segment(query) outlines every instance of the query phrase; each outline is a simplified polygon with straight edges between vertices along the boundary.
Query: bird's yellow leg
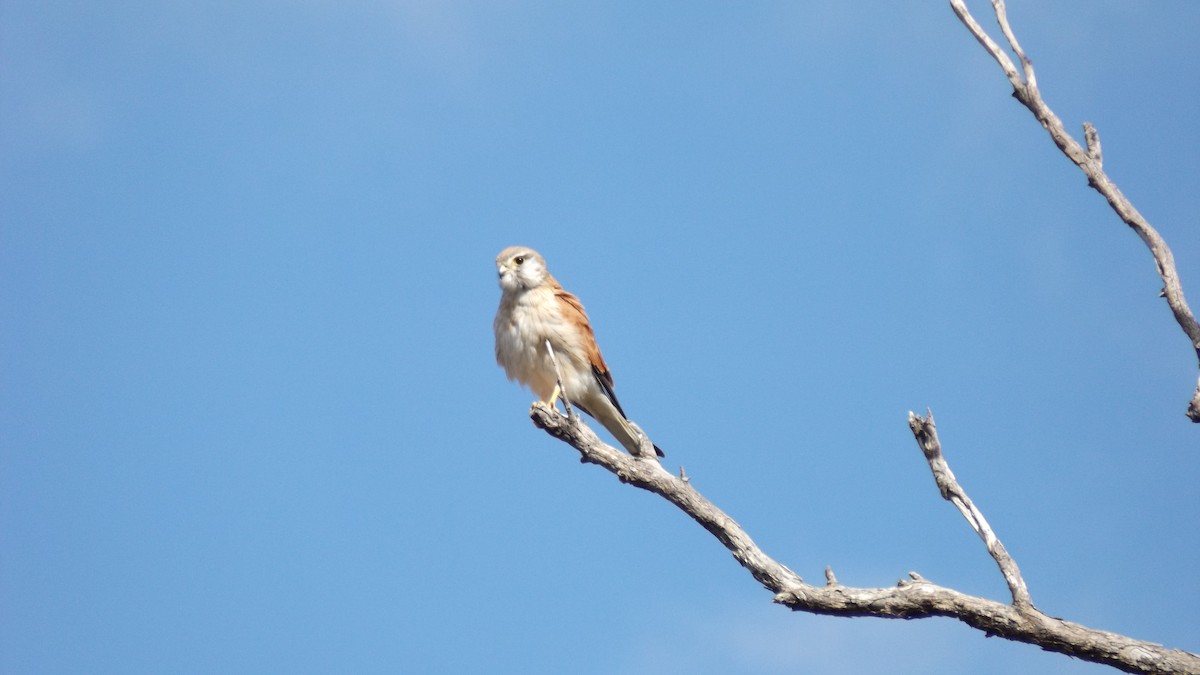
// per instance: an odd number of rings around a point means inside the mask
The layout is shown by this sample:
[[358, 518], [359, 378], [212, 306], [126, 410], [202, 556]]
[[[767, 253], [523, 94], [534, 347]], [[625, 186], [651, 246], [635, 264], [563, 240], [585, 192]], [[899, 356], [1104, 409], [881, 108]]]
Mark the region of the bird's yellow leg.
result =
[[574, 414], [569, 399], [563, 394], [562, 387], [562, 376], [556, 356], [552, 345], [548, 337], [545, 341], [546, 348], [556, 375], [556, 382], [551, 395], [548, 400], [548, 406], [554, 410], [557, 399], [561, 396], [563, 401], [565, 410], [568, 418], [574, 418]]

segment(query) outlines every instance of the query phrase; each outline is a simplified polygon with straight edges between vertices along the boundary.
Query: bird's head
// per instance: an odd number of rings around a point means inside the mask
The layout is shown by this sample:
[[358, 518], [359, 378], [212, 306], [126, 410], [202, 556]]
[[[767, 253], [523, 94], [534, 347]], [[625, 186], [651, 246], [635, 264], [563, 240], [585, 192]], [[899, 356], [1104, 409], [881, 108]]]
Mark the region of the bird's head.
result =
[[496, 257], [496, 264], [499, 276], [499, 286], [506, 292], [511, 292], [527, 290], [539, 286], [549, 277], [544, 258], [533, 249], [522, 246], [514, 246], [505, 249]]

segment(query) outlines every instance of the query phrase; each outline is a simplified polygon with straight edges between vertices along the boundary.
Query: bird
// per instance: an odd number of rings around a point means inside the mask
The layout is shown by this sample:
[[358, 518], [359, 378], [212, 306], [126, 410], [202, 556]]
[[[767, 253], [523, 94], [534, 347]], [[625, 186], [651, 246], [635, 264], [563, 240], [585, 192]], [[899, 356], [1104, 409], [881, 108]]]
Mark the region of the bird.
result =
[[[512, 246], [501, 251], [496, 259], [501, 297], [494, 323], [496, 361], [504, 370], [509, 380], [518, 380], [552, 409], [560, 396], [599, 422], [633, 455], [641, 456], [641, 431], [628, 419], [614, 393], [612, 376], [596, 342], [593, 329], [581, 301], [562, 287], [550, 273], [543, 256], [528, 246]], [[562, 385], [560, 389], [554, 363], [558, 363]], [[653, 445], [657, 456], [664, 456], [662, 450]], [[553, 349], [553, 356], [547, 348], [547, 340]]]

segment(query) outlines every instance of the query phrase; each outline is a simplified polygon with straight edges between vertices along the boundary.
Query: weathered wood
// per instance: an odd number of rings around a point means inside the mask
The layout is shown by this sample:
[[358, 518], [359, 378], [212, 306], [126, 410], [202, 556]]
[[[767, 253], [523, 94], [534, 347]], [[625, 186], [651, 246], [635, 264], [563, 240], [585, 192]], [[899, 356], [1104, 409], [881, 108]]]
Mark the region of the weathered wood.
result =
[[[1091, 123], [1084, 123], [1086, 149], [1068, 133], [1062, 121], [1045, 102], [1040, 93], [1033, 64], [1017, 40], [1009, 23], [1004, 0], [991, 0], [999, 25], [1010, 47], [1021, 63], [1020, 72], [1009, 56], [984, 30], [967, 9], [963, 0], [950, 0], [951, 7], [962, 23], [1001, 67], [1013, 88], [1013, 96], [1027, 108], [1047, 131], [1055, 144], [1087, 176], [1089, 185], [1105, 198], [1116, 213], [1142, 240], [1149, 249], [1164, 285], [1160, 295], [1165, 298], [1177, 322], [1191, 343], [1200, 366], [1200, 326], [1187, 303], [1171, 250], [1161, 235], [1137, 210], [1104, 171], [1099, 134]], [[1185, 413], [1193, 422], [1200, 423], [1200, 378]]]
[[826, 569], [826, 585], [815, 586], [763, 552], [735, 520], [699, 493], [681, 471], [680, 477], [669, 473], [654, 456], [633, 457], [604, 443], [577, 416], [567, 417], [537, 401], [529, 412], [535, 425], [579, 451], [582, 462], [600, 465], [625, 483], [659, 495], [679, 508], [719, 540], [755, 580], [774, 593], [774, 601], [796, 611], [835, 616], [914, 619], [938, 616], [953, 618], [993, 636], [1036, 645], [1044, 649], [1135, 673], [1200, 674], [1200, 656], [1046, 616], [1034, 607], [1014, 561], [954, 477], [941, 452], [931, 414], [924, 418], [910, 414], [910, 424], [943, 495], [958, 506], [984, 541], [1008, 581], [1015, 602], [1011, 605], [968, 595], [929, 582], [914, 571], [892, 588], [857, 588], [840, 585], [831, 569]]

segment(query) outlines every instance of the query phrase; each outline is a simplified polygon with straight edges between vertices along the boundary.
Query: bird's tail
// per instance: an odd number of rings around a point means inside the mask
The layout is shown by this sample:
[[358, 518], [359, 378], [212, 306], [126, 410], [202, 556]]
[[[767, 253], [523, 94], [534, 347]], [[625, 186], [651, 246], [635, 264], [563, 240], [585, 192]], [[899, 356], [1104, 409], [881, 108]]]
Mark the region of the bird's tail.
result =
[[[628, 420], [612, 405], [606, 401], [601, 405], [589, 407], [597, 408], [594, 412], [590, 410], [587, 411], [609, 431], [632, 456], [641, 456], [642, 440], [645, 436], [636, 425]], [[655, 445], [651, 444], [656, 455], [660, 457], [664, 456], [664, 452]]]

